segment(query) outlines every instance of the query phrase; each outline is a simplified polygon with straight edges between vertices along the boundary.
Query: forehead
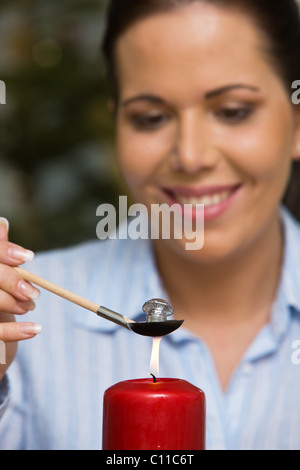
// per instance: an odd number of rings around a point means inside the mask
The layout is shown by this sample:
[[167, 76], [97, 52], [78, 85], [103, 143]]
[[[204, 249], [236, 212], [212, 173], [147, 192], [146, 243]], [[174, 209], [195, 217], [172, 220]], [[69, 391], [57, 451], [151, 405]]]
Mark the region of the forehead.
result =
[[201, 76], [201, 81], [215, 81], [221, 83], [232, 80], [239, 80], [243, 78], [243, 74], [255, 71], [256, 75], [262, 72], [268, 70], [266, 58], [262, 52], [264, 43], [260, 32], [247, 15], [233, 10], [227, 10], [200, 2], [195, 2], [168, 12], [160, 13], [150, 16], [133, 24], [119, 39], [116, 45], [116, 62], [119, 85], [123, 88], [134, 86], [141, 86], [146, 89], [150, 81], [153, 87], [154, 79], [157, 84], [172, 83], [176, 78], [177, 82], [188, 78], [191, 82], [194, 76], [197, 81]]

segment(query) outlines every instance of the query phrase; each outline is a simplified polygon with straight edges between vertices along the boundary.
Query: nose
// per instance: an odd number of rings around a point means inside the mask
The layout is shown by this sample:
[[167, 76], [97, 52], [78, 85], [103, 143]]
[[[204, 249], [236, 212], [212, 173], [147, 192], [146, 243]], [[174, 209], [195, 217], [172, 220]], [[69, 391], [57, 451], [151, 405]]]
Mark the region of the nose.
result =
[[218, 155], [214, 145], [212, 134], [208, 124], [205, 119], [197, 110], [189, 110], [181, 115], [178, 121], [178, 125], [176, 133], [175, 144], [173, 148], [172, 158], [173, 168], [176, 170], [191, 174], [195, 173], [199, 171], [211, 168], [216, 165], [218, 159]]

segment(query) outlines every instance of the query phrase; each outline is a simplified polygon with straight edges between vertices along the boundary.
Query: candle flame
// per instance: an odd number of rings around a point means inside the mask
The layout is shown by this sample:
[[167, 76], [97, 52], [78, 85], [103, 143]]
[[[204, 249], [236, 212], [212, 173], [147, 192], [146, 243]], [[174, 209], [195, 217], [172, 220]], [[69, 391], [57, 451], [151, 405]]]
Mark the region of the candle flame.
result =
[[156, 377], [160, 376], [159, 375], [159, 353], [160, 343], [162, 338], [160, 337], [157, 337], [153, 338], [152, 350], [150, 362], [150, 374], [155, 376]]

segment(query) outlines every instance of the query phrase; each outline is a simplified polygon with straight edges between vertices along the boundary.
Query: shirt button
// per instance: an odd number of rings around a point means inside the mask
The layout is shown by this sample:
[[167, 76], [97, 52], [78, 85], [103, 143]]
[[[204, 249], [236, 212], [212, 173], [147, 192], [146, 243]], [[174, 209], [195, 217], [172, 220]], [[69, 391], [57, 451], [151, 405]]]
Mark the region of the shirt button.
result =
[[249, 364], [245, 364], [242, 369], [242, 373], [245, 375], [249, 375], [252, 371], [253, 370], [253, 366], [252, 365], [248, 363]]

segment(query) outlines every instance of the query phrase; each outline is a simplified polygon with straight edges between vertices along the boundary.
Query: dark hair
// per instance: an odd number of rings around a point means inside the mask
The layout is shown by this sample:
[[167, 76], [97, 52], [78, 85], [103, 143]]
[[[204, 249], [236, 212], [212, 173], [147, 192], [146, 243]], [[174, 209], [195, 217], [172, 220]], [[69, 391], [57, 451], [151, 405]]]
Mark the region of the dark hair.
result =
[[[105, 60], [114, 98], [118, 101], [118, 84], [114, 56], [114, 52], [116, 41], [131, 25], [140, 20], [156, 13], [165, 12], [196, 2], [208, 3], [223, 8], [230, 8], [248, 14], [265, 38], [264, 47], [268, 58], [284, 85], [288, 94], [292, 95], [291, 87], [293, 82], [300, 78], [300, 19], [299, 8], [295, 0], [111, 0], [108, 9], [105, 35], [103, 40], [102, 49]], [[296, 217], [300, 220], [300, 163], [296, 162], [293, 169], [290, 184], [285, 197], [285, 202]]]

